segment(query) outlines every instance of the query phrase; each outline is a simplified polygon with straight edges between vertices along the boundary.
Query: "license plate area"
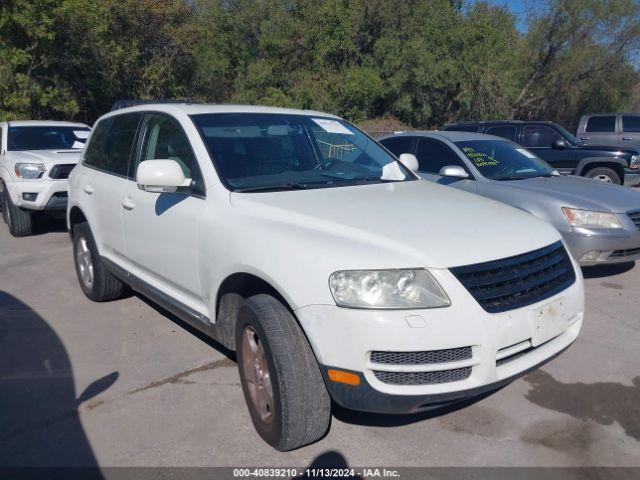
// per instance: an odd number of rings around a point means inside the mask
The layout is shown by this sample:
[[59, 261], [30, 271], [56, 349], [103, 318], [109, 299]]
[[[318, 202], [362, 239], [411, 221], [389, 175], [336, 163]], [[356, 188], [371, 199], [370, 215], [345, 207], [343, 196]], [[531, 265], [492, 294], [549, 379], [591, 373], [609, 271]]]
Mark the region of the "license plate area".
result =
[[569, 325], [569, 317], [566, 311], [564, 298], [559, 299], [533, 311], [533, 324], [532, 345], [535, 347], [561, 334]]

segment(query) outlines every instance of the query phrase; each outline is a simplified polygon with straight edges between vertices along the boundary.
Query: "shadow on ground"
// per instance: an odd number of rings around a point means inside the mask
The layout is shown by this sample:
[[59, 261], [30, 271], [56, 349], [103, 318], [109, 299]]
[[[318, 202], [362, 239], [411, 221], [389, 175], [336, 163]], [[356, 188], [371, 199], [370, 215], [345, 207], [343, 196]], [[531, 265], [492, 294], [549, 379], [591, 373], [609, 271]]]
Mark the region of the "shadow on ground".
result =
[[588, 384], [582, 383], [562, 383], [543, 370], [538, 370], [523, 378], [534, 388], [526, 395], [527, 400], [539, 406], [566, 414], [583, 421], [590, 420], [603, 425], [610, 425], [614, 422], [618, 422], [624, 429], [626, 434], [640, 441], [640, 375], [633, 378], [631, 386], [610, 382], [601, 382]]
[[[333, 450], [329, 450], [317, 456], [305, 470], [304, 475], [295, 478], [306, 479], [316, 479], [327, 478], [328, 476], [334, 476], [342, 478], [347, 478], [355, 480], [362, 480], [363, 477], [357, 474], [351, 475], [349, 469], [354, 467], [349, 466], [347, 460], [340, 452]], [[347, 472], [343, 474], [330, 475], [327, 473], [325, 469], [338, 469], [347, 470]]]
[[619, 263], [617, 264], [601, 265], [586, 267], [582, 267], [582, 271], [585, 279], [598, 278], [616, 275], [624, 273], [634, 268], [635, 262], [631, 262]]
[[[79, 419], [78, 410], [82, 403], [90, 409], [91, 404], [87, 402], [110, 387], [118, 379], [118, 372], [113, 372], [95, 381], [80, 395], [76, 396], [73, 373], [68, 355], [62, 342], [48, 323], [27, 305], [6, 292], [0, 291], [0, 467], [37, 466], [67, 467], [72, 466], [97, 467], [96, 459]], [[97, 469], [91, 477], [96, 478]]]

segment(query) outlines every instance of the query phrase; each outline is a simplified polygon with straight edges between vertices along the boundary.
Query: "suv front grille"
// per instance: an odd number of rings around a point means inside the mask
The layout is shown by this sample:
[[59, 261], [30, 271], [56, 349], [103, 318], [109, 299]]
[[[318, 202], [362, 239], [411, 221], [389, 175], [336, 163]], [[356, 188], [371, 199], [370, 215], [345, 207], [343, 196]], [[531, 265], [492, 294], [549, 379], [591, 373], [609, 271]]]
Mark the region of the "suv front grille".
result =
[[400, 352], [380, 351], [373, 351], [370, 355], [370, 359], [372, 363], [396, 365], [419, 365], [452, 362], [470, 359], [472, 358], [472, 351], [471, 347], [456, 348], [428, 351]]
[[490, 313], [498, 313], [524, 307], [546, 299], [562, 291], [575, 282], [575, 273], [567, 252], [560, 241], [549, 246], [524, 254], [493, 261], [458, 267], [449, 269], [454, 275], [480, 304], [484, 310]]
[[640, 230], [640, 211], [632, 211], [634, 212], [629, 212], [628, 215], [634, 223], [639, 230]]
[[75, 166], [75, 164], [58, 164], [53, 166], [48, 176], [53, 179], [67, 179], [71, 171]]
[[380, 371], [374, 370], [373, 372], [376, 378], [383, 383], [397, 385], [421, 385], [438, 384], [459, 381], [467, 379], [471, 373], [472, 367], [464, 367], [455, 369], [439, 371], [423, 372], [400, 372]]

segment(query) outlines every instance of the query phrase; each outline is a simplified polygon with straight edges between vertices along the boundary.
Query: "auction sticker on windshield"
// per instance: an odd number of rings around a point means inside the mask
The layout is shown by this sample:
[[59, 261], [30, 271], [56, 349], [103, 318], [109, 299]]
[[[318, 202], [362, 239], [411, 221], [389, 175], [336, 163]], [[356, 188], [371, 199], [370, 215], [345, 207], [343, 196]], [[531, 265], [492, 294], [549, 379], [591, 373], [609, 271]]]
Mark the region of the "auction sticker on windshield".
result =
[[341, 134], [352, 135], [354, 134], [343, 125], [337, 121], [329, 119], [325, 119], [313, 118], [312, 120], [324, 130], [330, 133], [336, 133]]

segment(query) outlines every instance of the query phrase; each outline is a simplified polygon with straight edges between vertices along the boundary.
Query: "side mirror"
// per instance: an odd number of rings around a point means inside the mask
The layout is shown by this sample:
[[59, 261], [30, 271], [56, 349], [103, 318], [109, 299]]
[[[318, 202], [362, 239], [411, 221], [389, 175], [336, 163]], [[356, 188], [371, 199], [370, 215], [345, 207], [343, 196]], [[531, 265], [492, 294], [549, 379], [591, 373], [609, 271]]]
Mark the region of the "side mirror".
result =
[[565, 140], [561, 138], [558, 138], [553, 141], [551, 146], [552, 146], [553, 149], [560, 150], [566, 149], [567, 146]]
[[156, 160], [145, 160], [138, 165], [136, 175], [136, 181], [139, 188], [145, 191], [162, 193], [166, 192], [169, 193], [176, 192], [179, 187], [190, 186], [190, 181], [185, 178], [182, 168], [175, 160], [163, 159]]
[[408, 153], [404, 153], [399, 156], [399, 161], [407, 168], [414, 173], [418, 172], [419, 168], [419, 164], [417, 159], [415, 155]]
[[445, 166], [440, 169], [439, 174], [440, 176], [464, 179], [469, 178], [469, 174], [461, 166], [451, 165], [449, 166]]

